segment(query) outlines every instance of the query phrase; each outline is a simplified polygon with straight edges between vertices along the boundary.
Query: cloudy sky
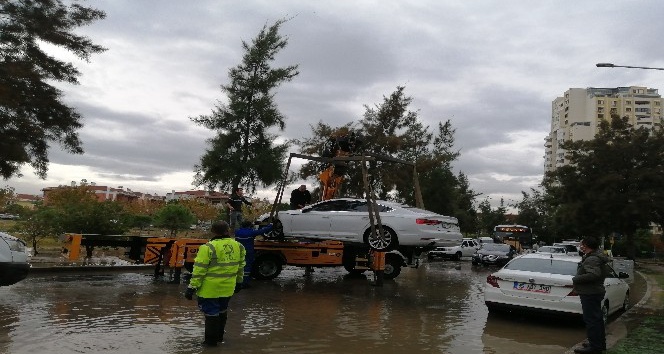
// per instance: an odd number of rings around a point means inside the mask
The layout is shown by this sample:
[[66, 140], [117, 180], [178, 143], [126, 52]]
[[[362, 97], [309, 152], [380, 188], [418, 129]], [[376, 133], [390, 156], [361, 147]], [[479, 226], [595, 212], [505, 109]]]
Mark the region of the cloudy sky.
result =
[[[85, 126], [80, 132], [85, 155], [68, 155], [55, 146], [51, 150], [48, 178], [40, 181], [28, 167], [23, 170], [24, 177], [3, 181], [20, 193], [40, 194], [40, 189], [80, 180], [156, 194], [193, 189], [193, 170], [213, 133], [191, 122], [189, 117], [210, 113], [217, 101], [226, 101], [218, 86], [228, 83], [228, 69], [239, 64], [243, 53], [240, 42], [252, 40], [264, 25], [283, 18], [293, 18], [282, 26], [280, 33], [288, 37], [289, 45], [278, 54], [275, 66], [299, 64], [300, 75], [276, 90], [276, 102], [287, 119], [283, 139], [310, 136], [310, 126], [321, 120], [335, 126], [361, 119], [365, 105], [375, 105], [402, 84], [413, 99], [411, 109], [419, 111], [420, 119], [433, 128], [441, 121], [450, 120], [456, 131], [456, 147], [462, 152], [454, 168], [468, 175], [473, 189], [496, 203], [503, 197], [508, 203], [520, 200], [520, 193], [538, 185], [543, 175], [544, 139], [550, 130], [550, 102], [572, 87], [611, 87], [637, 85], [663, 89], [663, 71], [594, 67], [600, 61], [622, 65], [664, 67], [663, 23], [664, 1], [640, 1], [500, 1], [384, 0], [368, 1], [212, 0], [182, 1], [90, 0], [85, 3], [106, 12], [107, 18], [77, 31], [109, 49], [85, 63], [53, 48], [59, 58], [72, 61], [82, 72], [79, 86], [57, 85], [64, 91], [66, 101], [83, 113]], [[255, 193], [255, 197], [272, 196], [270, 191]]]

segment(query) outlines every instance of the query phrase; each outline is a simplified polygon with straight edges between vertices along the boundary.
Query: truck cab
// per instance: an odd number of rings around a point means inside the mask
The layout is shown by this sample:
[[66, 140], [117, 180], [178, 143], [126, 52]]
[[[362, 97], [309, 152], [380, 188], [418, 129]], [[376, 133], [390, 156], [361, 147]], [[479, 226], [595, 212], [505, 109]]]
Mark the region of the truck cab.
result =
[[21, 240], [4, 232], [0, 232], [0, 286], [6, 286], [14, 284], [26, 278], [29, 271], [30, 265], [28, 260], [29, 256], [27, 252], [25, 243]]

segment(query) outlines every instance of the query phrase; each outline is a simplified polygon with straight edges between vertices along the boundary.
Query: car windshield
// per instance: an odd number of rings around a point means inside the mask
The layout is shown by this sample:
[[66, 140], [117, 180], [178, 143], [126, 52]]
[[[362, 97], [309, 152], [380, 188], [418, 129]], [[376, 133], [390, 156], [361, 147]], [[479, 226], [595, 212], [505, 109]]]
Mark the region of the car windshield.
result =
[[530, 271], [534, 272], [567, 275], [575, 275], [577, 271], [577, 262], [565, 261], [553, 258], [518, 258], [507, 264], [504, 268], [505, 269], [524, 271]]
[[510, 247], [510, 246], [506, 244], [486, 243], [482, 246], [483, 251], [484, 250], [493, 251], [509, 251]]

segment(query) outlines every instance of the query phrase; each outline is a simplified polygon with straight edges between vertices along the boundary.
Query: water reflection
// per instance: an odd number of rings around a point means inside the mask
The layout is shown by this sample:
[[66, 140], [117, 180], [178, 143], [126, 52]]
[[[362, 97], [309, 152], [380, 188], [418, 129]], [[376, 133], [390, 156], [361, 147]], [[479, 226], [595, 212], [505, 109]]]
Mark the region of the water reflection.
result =
[[[558, 352], [583, 338], [583, 328], [552, 327], [545, 323], [522, 325], [509, 318], [488, 317], [483, 301], [482, 289], [489, 269], [476, 269], [466, 263], [438, 262], [424, 265], [418, 269], [405, 269], [395, 281], [386, 281], [383, 287], [374, 287], [369, 276], [350, 276], [341, 268], [320, 269], [305, 278], [303, 269], [287, 268], [276, 280], [256, 281], [251, 289], [244, 290], [231, 301], [223, 353], [358, 353], [373, 352], [388, 353], [421, 352], [444, 353], [467, 353]], [[11, 287], [0, 288], [0, 353], [91, 353], [108, 352], [147, 353], [196, 353], [221, 351], [202, 348], [203, 316], [199, 313], [194, 301], [186, 301], [182, 295], [185, 284], [175, 285], [154, 279], [150, 274], [126, 273], [95, 273], [69, 274], [61, 273], [29, 278]]]

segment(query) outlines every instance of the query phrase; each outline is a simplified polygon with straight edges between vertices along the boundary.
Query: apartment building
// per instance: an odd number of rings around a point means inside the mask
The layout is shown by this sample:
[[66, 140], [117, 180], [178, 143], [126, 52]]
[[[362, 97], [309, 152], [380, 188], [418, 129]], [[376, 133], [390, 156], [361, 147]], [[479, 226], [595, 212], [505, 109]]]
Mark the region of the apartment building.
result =
[[612, 115], [616, 114], [622, 117], [629, 116], [629, 122], [635, 127], [642, 127], [658, 129], [662, 127], [662, 112], [663, 100], [657, 89], [638, 86], [606, 88], [571, 88], [561, 97], [557, 97], [552, 103], [551, 128], [550, 133], [545, 139], [544, 172], [549, 172], [567, 164], [565, 157], [565, 152], [560, 145], [565, 141], [589, 140], [594, 138], [598, 130], [599, 123], [603, 120], [610, 120]]

